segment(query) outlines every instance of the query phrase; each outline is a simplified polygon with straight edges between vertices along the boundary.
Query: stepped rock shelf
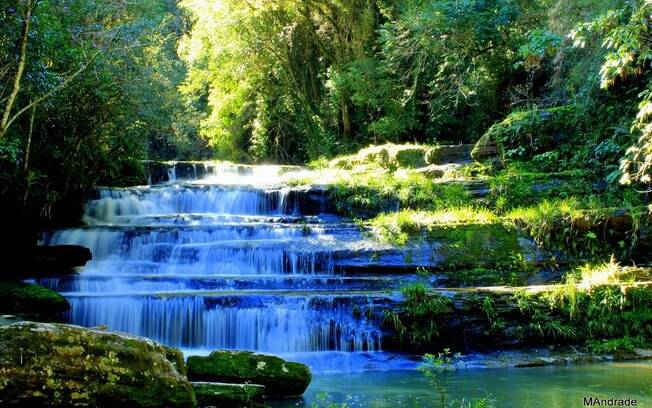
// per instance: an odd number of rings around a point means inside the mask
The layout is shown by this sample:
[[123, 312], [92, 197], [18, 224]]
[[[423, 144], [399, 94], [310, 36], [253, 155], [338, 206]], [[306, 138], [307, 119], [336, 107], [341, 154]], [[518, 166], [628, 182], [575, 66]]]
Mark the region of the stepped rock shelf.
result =
[[277, 354], [308, 363], [316, 370], [326, 354], [381, 352], [384, 331], [377, 320], [365, 317], [364, 311], [371, 307], [388, 306], [399, 300], [399, 283], [393, 276], [380, 273], [346, 274], [347, 268], [355, 269], [361, 265], [361, 258], [386, 260], [389, 265], [396, 263], [400, 251], [366, 238], [358, 226], [319, 209], [327, 209], [326, 196], [284, 186], [280, 181], [287, 173], [302, 170], [277, 166], [252, 167], [221, 166], [198, 180], [178, 180], [156, 185], [123, 189], [102, 189], [87, 205], [84, 227], [53, 232], [43, 240], [46, 245], [75, 244], [91, 248], [93, 259], [80, 274], [70, 277], [40, 279], [38, 283], [63, 294], [72, 306], [67, 318], [72, 323], [88, 327], [105, 326], [113, 330], [141, 335], [183, 350], [188, 354], [204, 354], [217, 349], [235, 349]]

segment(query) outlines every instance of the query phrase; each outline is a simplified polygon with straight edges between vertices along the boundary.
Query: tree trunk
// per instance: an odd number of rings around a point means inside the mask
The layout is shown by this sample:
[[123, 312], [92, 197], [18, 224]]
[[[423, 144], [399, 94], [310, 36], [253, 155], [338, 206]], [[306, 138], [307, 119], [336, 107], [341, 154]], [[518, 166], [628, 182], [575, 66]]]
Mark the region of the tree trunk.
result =
[[27, 0], [27, 9], [24, 16], [24, 21], [22, 26], [19, 49], [20, 54], [18, 68], [14, 78], [12, 91], [8, 98], [0, 125], [0, 138], [4, 136], [8, 128], [11, 111], [20, 90], [20, 85], [26, 64], [27, 54], [27, 46], [31, 21], [34, 3], [30, 0]]
[[34, 122], [35, 118], [37, 104], [32, 107], [32, 113], [31, 113], [29, 130], [27, 143], [26, 147], [25, 156], [24, 169], [26, 173], [29, 168], [30, 154], [31, 150], [33, 133]]
[[351, 139], [352, 135], [352, 125], [350, 116], [349, 107], [346, 101], [344, 96], [340, 96], [340, 104], [342, 120], [343, 130], [344, 137], [347, 139]]

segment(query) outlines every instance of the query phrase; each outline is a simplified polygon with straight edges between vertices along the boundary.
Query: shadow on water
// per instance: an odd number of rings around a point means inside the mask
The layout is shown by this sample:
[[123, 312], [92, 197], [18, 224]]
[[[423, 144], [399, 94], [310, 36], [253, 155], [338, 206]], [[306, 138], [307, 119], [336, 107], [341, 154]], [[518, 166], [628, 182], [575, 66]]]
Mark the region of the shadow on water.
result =
[[[441, 384], [448, 392], [447, 402], [464, 400], [468, 402], [489, 396], [494, 402], [493, 406], [522, 408], [531, 407], [562, 408], [584, 406], [584, 397], [613, 398], [629, 398], [638, 400], [638, 407], [652, 407], [652, 363], [618, 363], [564, 367], [551, 367], [508, 369], [476, 369], [440, 373]], [[301, 406], [329, 406], [322, 403], [324, 399], [335, 404], [346, 403], [346, 407], [441, 407], [441, 400], [422, 373], [414, 371], [393, 371], [389, 372], [369, 372], [346, 374], [320, 374], [315, 376], [311, 385], [302, 399], [272, 402], [274, 408], [285, 408]]]

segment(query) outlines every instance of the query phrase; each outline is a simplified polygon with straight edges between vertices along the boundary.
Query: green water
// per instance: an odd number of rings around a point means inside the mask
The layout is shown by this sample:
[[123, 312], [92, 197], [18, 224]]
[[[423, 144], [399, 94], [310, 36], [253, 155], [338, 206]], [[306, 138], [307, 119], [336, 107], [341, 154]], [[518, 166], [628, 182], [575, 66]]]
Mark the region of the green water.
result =
[[[652, 362], [642, 363], [619, 363], [557, 367], [506, 369], [488, 369], [460, 370], [439, 375], [441, 384], [447, 391], [447, 403], [452, 400], [475, 399], [490, 396], [496, 407], [541, 407], [552, 408], [583, 407], [583, 397], [594, 396], [605, 398], [636, 398], [639, 407], [652, 407]], [[348, 374], [317, 374], [302, 400], [288, 401], [272, 404], [276, 407], [314, 406], [319, 394], [328, 395], [328, 401], [339, 403], [346, 402], [348, 407], [442, 407], [439, 396], [420, 372], [413, 371], [371, 372]]]

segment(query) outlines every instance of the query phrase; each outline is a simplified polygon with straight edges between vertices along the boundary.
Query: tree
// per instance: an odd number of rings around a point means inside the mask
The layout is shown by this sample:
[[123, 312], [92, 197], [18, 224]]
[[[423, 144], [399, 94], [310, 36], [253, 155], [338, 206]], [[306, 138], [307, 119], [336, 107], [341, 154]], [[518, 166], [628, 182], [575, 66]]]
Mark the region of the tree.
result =
[[36, 232], [54, 220], [61, 223], [79, 220], [83, 200], [96, 183], [131, 184], [142, 182], [142, 159], [162, 155], [173, 159], [182, 147], [189, 154], [202, 154], [202, 146], [195, 141], [192, 120], [195, 113], [184, 104], [178, 94], [177, 86], [186, 74], [176, 54], [177, 39], [186, 31], [187, 19], [173, 1], [146, 0], [137, 2], [114, 0], [95, 2], [83, 0], [1, 0], [0, 5], [0, 122], [0, 202], [2, 213], [12, 215], [6, 224], [17, 223], [22, 230], [30, 231], [29, 239], [34, 240]]
[[571, 33], [577, 47], [584, 47], [589, 36], [596, 34], [603, 37], [603, 47], [609, 50], [601, 69], [601, 86], [605, 89], [614, 89], [627, 82], [638, 81], [645, 83], [645, 90], [640, 94], [641, 100], [638, 113], [632, 127], [632, 132], [639, 135], [638, 142], [629, 147], [621, 163], [621, 183], [628, 185], [636, 182], [649, 185], [652, 181], [652, 72], [649, 65], [652, 60], [652, 27], [651, 23], [652, 3], [642, 0], [628, 1], [625, 7], [616, 10], [612, 10], [590, 22], [581, 25]]

